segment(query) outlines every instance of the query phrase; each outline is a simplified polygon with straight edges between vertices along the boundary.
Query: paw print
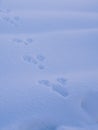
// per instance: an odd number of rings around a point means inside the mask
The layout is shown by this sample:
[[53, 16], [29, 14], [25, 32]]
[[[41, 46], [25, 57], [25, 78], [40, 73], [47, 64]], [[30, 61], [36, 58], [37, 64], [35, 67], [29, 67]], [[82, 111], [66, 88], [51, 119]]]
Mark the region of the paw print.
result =
[[[65, 78], [56, 78], [59, 79], [61, 80], [59, 80], [57, 80], [57, 81], [56, 83], [50, 82], [51, 81], [44, 79], [46, 80], [40, 80], [37, 82], [41, 85], [45, 85], [43, 86], [50, 87], [51, 88], [53, 92], [55, 92], [64, 97], [68, 96], [68, 93], [66, 88], [64, 87], [66, 86], [62, 86], [66, 84], [65, 83]], [[64, 81], [64, 84], [62, 84], [62, 82], [60, 82], [60, 83], [59, 85], [58, 81], [63, 81]], [[62, 80], [61, 79], [64, 79]], [[66, 79], [66, 81], [67, 81], [67, 80]]]
[[[24, 61], [28, 62], [29, 63], [35, 64], [40, 70], [44, 70], [45, 69], [45, 65], [42, 64], [44, 63], [41, 63], [43, 60], [42, 55], [41, 56], [40, 58], [42, 58], [42, 59], [37, 59], [39, 58], [37, 56], [33, 57], [34, 56], [25, 55], [27, 56], [23, 56]], [[45, 58], [44, 55], [43, 57]]]
[[35, 41], [31, 38], [28, 38], [24, 40], [17, 38], [16, 38], [12, 40], [15, 44], [16, 43], [27, 45], [31, 44]]
[[11, 11], [9, 9], [5, 9], [5, 10], [0, 9], [0, 19], [10, 24], [15, 26], [19, 24], [18, 22], [20, 21], [20, 20], [19, 16], [13, 16], [11, 15]]

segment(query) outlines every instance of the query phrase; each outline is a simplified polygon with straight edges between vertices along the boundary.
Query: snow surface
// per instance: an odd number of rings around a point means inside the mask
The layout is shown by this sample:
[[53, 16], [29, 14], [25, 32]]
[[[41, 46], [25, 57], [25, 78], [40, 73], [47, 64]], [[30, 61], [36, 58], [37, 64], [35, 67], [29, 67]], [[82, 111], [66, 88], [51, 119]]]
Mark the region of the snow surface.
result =
[[53, 0], [46, 1], [44, 0], [35, 0], [37, 1], [29, 0], [6, 0], [0, 0], [0, 130], [98, 130], [98, 42], [98, 0], [57, 0], [59, 1]]

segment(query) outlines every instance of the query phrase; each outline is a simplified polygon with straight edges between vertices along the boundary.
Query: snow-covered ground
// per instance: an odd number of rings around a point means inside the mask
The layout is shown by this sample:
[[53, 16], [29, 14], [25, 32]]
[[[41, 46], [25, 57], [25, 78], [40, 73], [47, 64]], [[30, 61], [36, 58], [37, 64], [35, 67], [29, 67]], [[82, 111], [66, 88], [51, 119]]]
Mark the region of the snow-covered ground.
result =
[[87, 1], [81, 0], [57, 0], [59, 1], [52, 0], [48, 1], [42, 0], [38, 0], [34, 1], [30, 0], [21, 1], [9, 0], [1, 0], [0, 3], [0, 130], [93, 130], [98, 130], [98, 43], [98, 0], [91, 0]]

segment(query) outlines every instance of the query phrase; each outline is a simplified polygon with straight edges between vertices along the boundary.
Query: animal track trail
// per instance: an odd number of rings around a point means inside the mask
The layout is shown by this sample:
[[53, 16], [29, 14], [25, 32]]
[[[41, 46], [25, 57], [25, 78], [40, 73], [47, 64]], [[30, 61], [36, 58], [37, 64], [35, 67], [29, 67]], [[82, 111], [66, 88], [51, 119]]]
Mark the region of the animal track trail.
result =
[[[67, 79], [60, 77], [62, 78], [57, 78], [56, 82], [54, 82], [54, 83], [46, 79], [44, 80], [39, 80], [38, 83], [39, 84], [43, 86], [45, 86], [51, 88], [52, 91], [55, 92], [61, 96], [66, 97], [69, 95], [67, 90], [65, 84], [67, 81]], [[58, 81], [58, 79], [59, 79], [59, 80]], [[62, 82], [61, 83], [61, 81], [62, 81]]]
[[33, 44], [34, 40], [31, 38], [23, 39], [19, 38], [15, 38], [12, 40], [14, 43], [27, 45]]
[[[31, 64], [35, 65], [39, 70], [45, 70], [46, 68], [46, 57], [41, 53], [37, 54], [33, 54], [33, 52], [32, 50], [32, 54], [26, 54], [22, 56], [24, 61]], [[33, 47], [29, 45], [33, 45], [33, 44], [35, 40], [31, 37], [26, 37], [28, 38], [14, 38], [13, 37], [12, 42], [19, 45], [25, 45], [27, 47], [28, 46], [29, 47]]]
[[16, 26], [20, 24], [20, 17], [18, 16], [14, 16], [10, 13], [12, 13], [11, 10], [7, 9], [0, 9], [0, 21], [2, 21], [12, 25]]
[[[27, 55], [23, 56], [24, 61], [32, 64], [36, 65], [38, 69], [43, 70], [45, 69], [45, 65], [43, 59], [38, 59], [36, 55], [34, 57], [30, 55]], [[42, 58], [42, 55], [41, 56]]]

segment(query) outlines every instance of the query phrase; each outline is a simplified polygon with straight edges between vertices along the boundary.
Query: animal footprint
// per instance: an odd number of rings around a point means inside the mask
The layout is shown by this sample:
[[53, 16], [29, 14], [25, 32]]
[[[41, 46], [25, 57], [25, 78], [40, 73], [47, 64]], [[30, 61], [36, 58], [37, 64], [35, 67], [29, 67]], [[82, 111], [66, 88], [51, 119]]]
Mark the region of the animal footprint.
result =
[[38, 61], [43, 62], [45, 59], [46, 58], [42, 55], [37, 55], [37, 60], [40, 60]]
[[19, 16], [13, 16], [15, 17], [11, 16], [11, 11], [8, 9], [4, 10], [0, 9], [0, 16], [1, 20], [5, 21], [6, 22], [16, 26], [17, 24], [18, 26], [18, 23], [20, 20]]
[[27, 38], [26, 41], [31, 44], [31, 42], [32, 44], [34, 40], [31, 38]]
[[28, 45], [34, 42], [35, 41], [31, 38], [27, 38], [26, 40], [23, 40], [23, 43], [26, 45]]
[[45, 68], [46, 67], [42, 64], [40, 64], [38, 60], [36, 60], [38, 59], [31, 56], [25, 55], [27, 56], [23, 56], [24, 61], [35, 64], [36, 66], [37, 64], [37, 66], [40, 70], [44, 70]]
[[37, 59], [39, 63], [38, 68], [41, 70], [45, 69], [45, 67], [44, 62], [46, 58], [44, 58], [46, 57], [40, 54], [39, 53], [36, 57], [36, 59]]
[[61, 85], [57, 83], [53, 83], [48, 80], [41, 80], [37, 82], [41, 85], [45, 85], [43, 86], [49, 87], [55, 92], [64, 97], [68, 96], [68, 93], [66, 88]]
[[27, 45], [31, 44], [31, 42], [32, 44], [34, 40], [31, 38], [27, 38], [26, 40], [18, 39], [20, 38], [16, 38], [12, 40], [14, 41], [13, 42], [17, 43], [21, 43]]
[[13, 38], [13, 42], [20, 43], [24, 42], [20, 39], [15, 38], [14, 40]]
[[51, 85], [50, 81], [48, 80], [40, 80], [38, 83], [41, 85], [46, 85], [44, 86], [50, 87]]
[[32, 57], [27, 55], [22, 57], [24, 58], [23, 59], [29, 63], [37, 64], [39, 62], [35, 61], [37, 60]]
[[62, 96], [64, 97], [68, 96], [68, 93], [66, 89], [60, 85], [58, 84], [53, 84], [52, 86], [52, 90], [56, 92]]
[[45, 66], [43, 65], [38, 65], [38, 67], [40, 70], [44, 70], [45, 68]]
[[66, 85], [67, 79], [60, 77], [62, 78], [57, 78], [57, 81], [62, 85]]

